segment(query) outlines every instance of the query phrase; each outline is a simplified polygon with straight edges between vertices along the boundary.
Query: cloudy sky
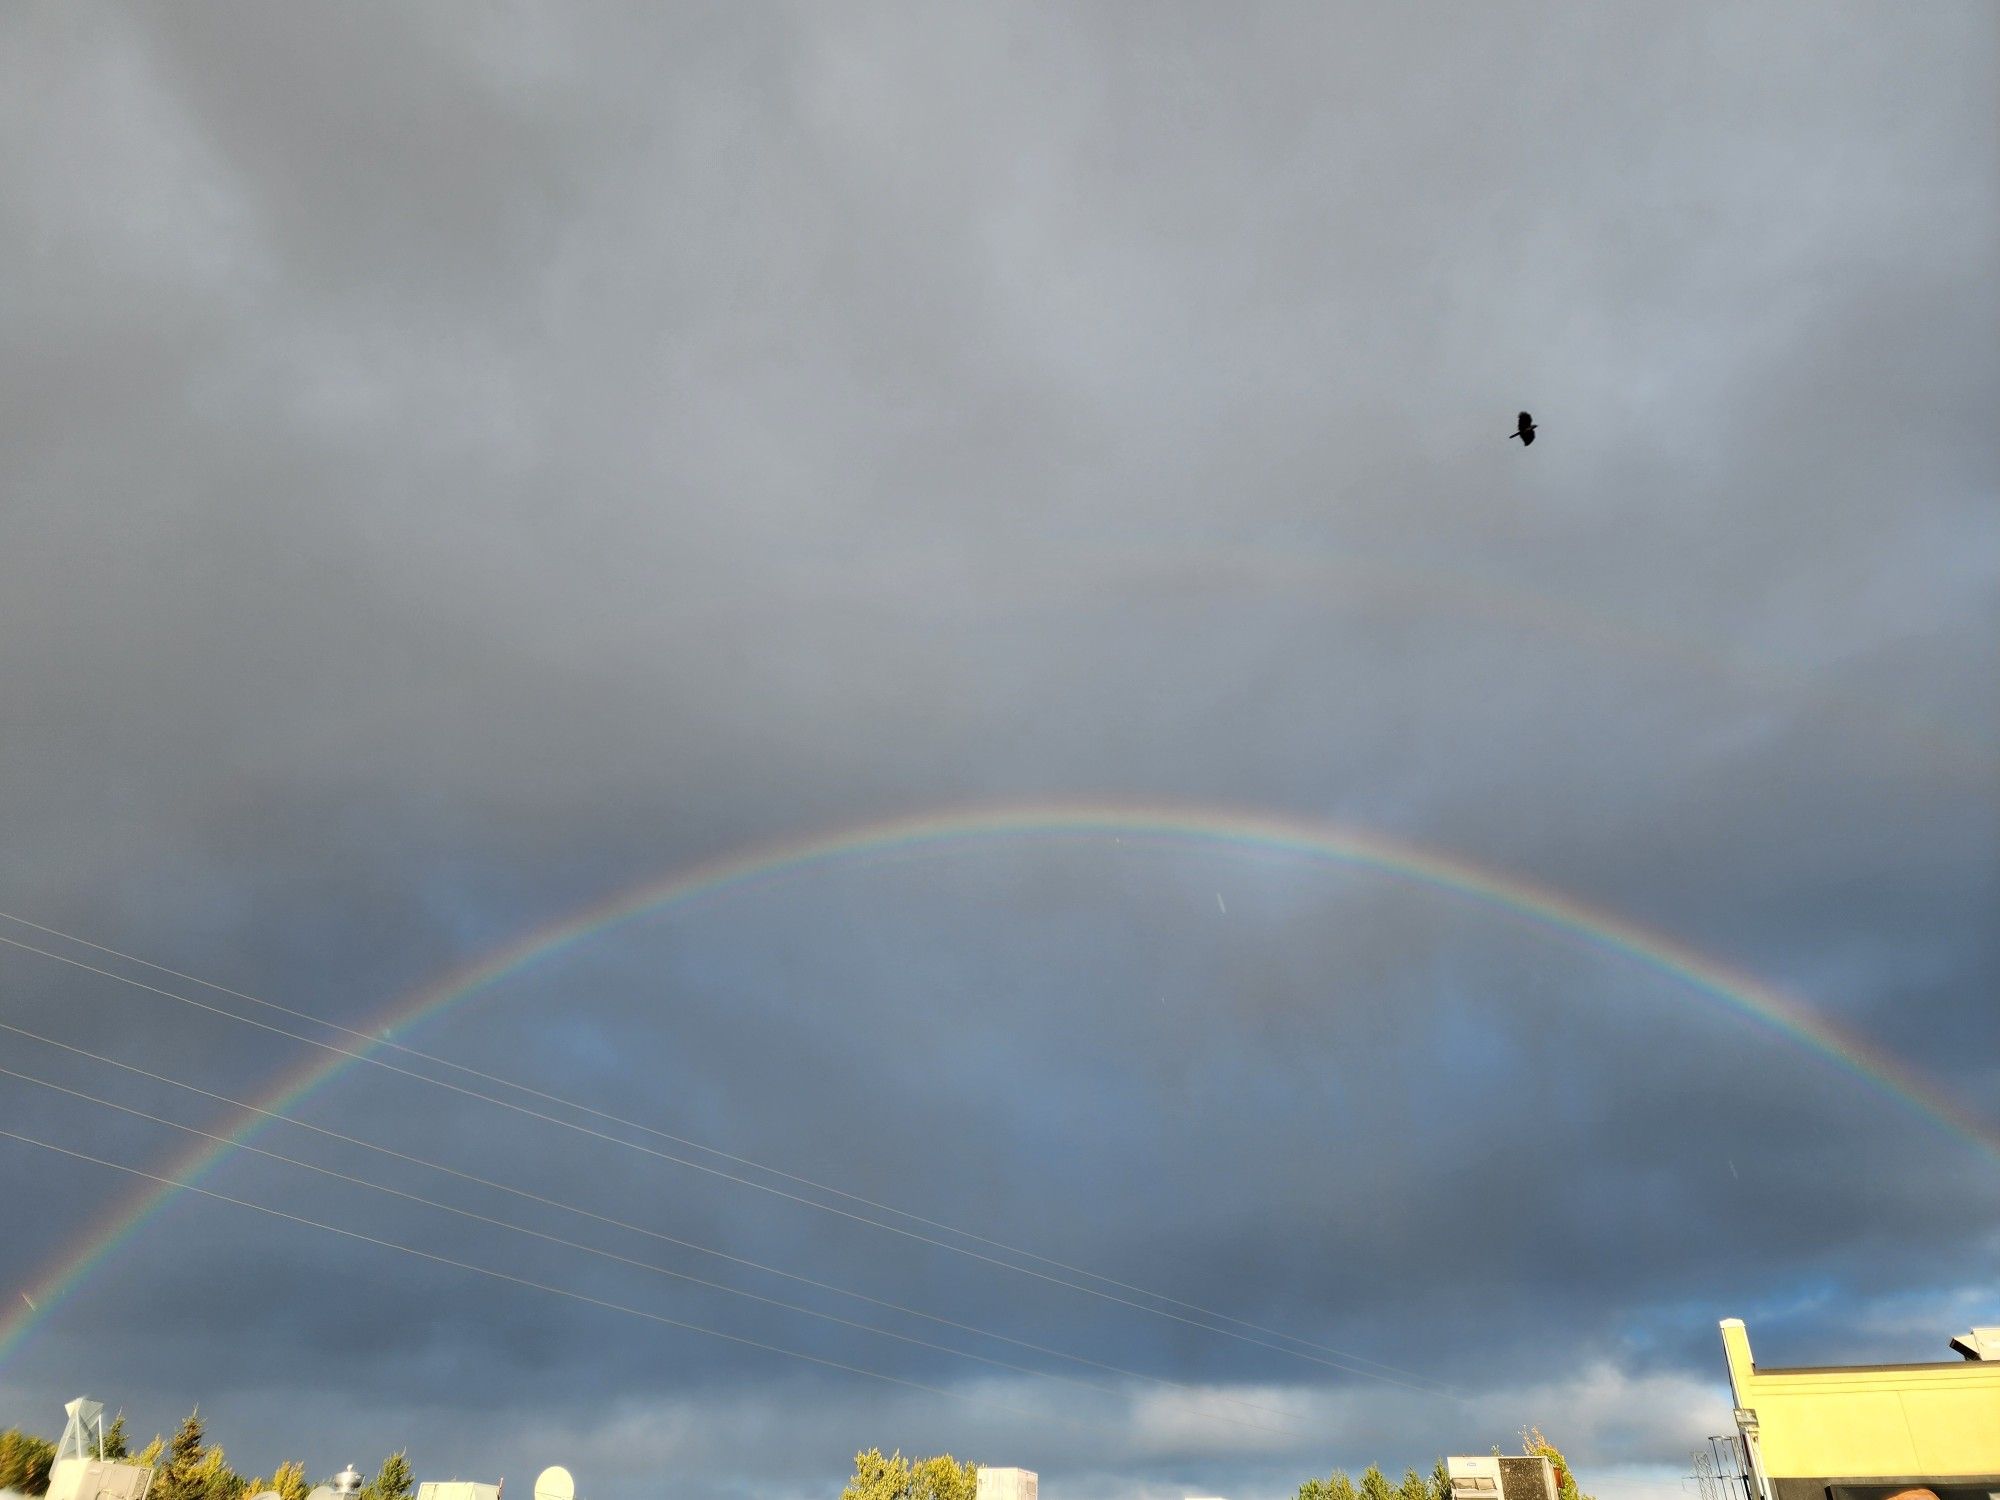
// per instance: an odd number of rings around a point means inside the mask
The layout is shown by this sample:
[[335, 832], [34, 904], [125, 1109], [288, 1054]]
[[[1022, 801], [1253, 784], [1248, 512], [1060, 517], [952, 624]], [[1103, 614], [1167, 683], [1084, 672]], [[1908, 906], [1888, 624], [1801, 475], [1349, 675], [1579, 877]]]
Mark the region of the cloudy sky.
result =
[[[0, 1130], [0, 1190], [0, 1422], [53, 1432], [79, 1390], [165, 1429], [195, 1402], [245, 1473], [296, 1455], [315, 1477], [407, 1445], [420, 1478], [574, 1469], [582, 1496], [830, 1497], [866, 1445], [1034, 1467], [1052, 1500], [1280, 1500], [1308, 1473], [1486, 1450], [1539, 1422], [1610, 1500], [1677, 1495], [1689, 1450], [1729, 1420], [1715, 1321], [1741, 1315], [1768, 1363], [1927, 1358], [2000, 1312], [2000, 595], [2000, 26], [1991, 7], [513, 6], [447, 6], [9, 6], [0, 18], [0, 939]], [[434, 1058], [346, 1068], [294, 1111], [247, 1139], [304, 1165], [238, 1152], [142, 1226], [80, 1276], [67, 1275], [147, 1184], [50, 1146], [169, 1176], [213, 1133], [326, 1054], [232, 1015], [354, 1046], [245, 995], [369, 1033], [452, 970], [676, 871], [847, 830], [848, 852], [663, 904], [527, 965], [398, 1038]], [[1405, 876], [1225, 835], [1244, 815], [1431, 851], [1677, 942], [1873, 1048], [1923, 1106], [1680, 978], [1520, 910]], [[869, 844], [877, 824], [1057, 806], [1171, 809], [1102, 826]], [[1505, 440], [1522, 406], [1543, 424], [1531, 451]]]

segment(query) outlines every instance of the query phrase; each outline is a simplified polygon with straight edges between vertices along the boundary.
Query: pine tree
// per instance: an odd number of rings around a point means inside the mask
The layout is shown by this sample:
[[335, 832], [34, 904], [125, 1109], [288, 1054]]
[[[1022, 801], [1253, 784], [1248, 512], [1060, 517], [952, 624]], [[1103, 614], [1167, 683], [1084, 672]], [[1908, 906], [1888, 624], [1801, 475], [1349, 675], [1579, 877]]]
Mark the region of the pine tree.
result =
[[102, 1456], [110, 1461], [125, 1461], [128, 1457], [128, 1441], [122, 1409], [115, 1417], [109, 1427], [104, 1430]]
[[1349, 1475], [1343, 1470], [1335, 1469], [1328, 1479], [1310, 1478], [1298, 1487], [1295, 1500], [1356, 1500], [1355, 1488]]
[[228, 1466], [222, 1446], [204, 1444], [205, 1428], [197, 1407], [180, 1426], [166, 1449], [165, 1462], [156, 1475], [152, 1500], [242, 1500], [243, 1480]]
[[1399, 1500], [1430, 1500], [1429, 1483], [1413, 1468], [1406, 1468], [1406, 1472], [1396, 1491]]
[[269, 1492], [274, 1492], [283, 1500], [305, 1500], [309, 1493], [303, 1460], [279, 1463], [269, 1480], [259, 1477], [248, 1480], [243, 1487], [244, 1500]]
[[385, 1458], [374, 1480], [364, 1487], [364, 1500], [409, 1500], [412, 1493], [412, 1474], [404, 1449]]
[[224, 1449], [219, 1444], [208, 1446], [203, 1452], [194, 1476], [200, 1500], [241, 1500], [244, 1486], [243, 1479], [228, 1466]]
[[165, 1453], [165, 1461], [156, 1475], [152, 1492], [153, 1500], [208, 1500], [198, 1475], [203, 1455], [204, 1426], [197, 1406], [178, 1428]]
[[1377, 1465], [1371, 1464], [1364, 1472], [1359, 1485], [1360, 1500], [1396, 1500], [1396, 1492]]
[[1431, 1500], [1452, 1500], [1451, 1484], [1447, 1460], [1441, 1456], [1436, 1462], [1430, 1478]]

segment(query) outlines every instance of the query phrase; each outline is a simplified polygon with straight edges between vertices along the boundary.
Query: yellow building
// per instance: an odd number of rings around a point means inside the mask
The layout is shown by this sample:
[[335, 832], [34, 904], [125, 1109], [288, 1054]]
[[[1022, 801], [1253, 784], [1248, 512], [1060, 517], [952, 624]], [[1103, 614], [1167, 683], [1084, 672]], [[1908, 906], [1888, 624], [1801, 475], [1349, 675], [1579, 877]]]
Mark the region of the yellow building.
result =
[[2000, 1328], [1979, 1328], [1950, 1342], [1963, 1358], [1954, 1362], [1794, 1368], [1760, 1368], [1754, 1363], [1744, 1323], [1730, 1318], [1720, 1324], [1740, 1430], [1755, 1479], [1767, 1500], [1887, 1500], [1913, 1490], [1912, 1500], [2000, 1500]]

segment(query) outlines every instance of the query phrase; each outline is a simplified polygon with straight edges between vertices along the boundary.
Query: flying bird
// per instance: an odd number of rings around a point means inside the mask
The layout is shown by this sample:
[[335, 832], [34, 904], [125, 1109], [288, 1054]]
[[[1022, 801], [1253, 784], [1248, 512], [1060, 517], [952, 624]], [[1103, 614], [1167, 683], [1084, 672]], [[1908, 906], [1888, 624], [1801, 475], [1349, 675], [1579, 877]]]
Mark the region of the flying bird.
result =
[[1524, 446], [1531, 445], [1535, 440], [1536, 426], [1529, 412], [1523, 411], [1519, 413], [1517, 430], [1510, 434], [1510, 438], [1519, 438]]

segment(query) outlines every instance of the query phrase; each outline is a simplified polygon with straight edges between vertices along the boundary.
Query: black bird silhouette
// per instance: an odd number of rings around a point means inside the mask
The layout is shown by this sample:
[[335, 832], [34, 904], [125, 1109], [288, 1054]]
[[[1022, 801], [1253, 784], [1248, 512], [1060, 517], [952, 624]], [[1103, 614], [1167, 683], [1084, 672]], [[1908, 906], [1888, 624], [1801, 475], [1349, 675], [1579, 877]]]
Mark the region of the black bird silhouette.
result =
[[1536, 425], [1528, 412], [1524, 411], [1519, 413], [1517, 430], [1510, 434], [1510, 438], [1519, 438], [1525, 446], [1530, 445], [1535, 441]]

